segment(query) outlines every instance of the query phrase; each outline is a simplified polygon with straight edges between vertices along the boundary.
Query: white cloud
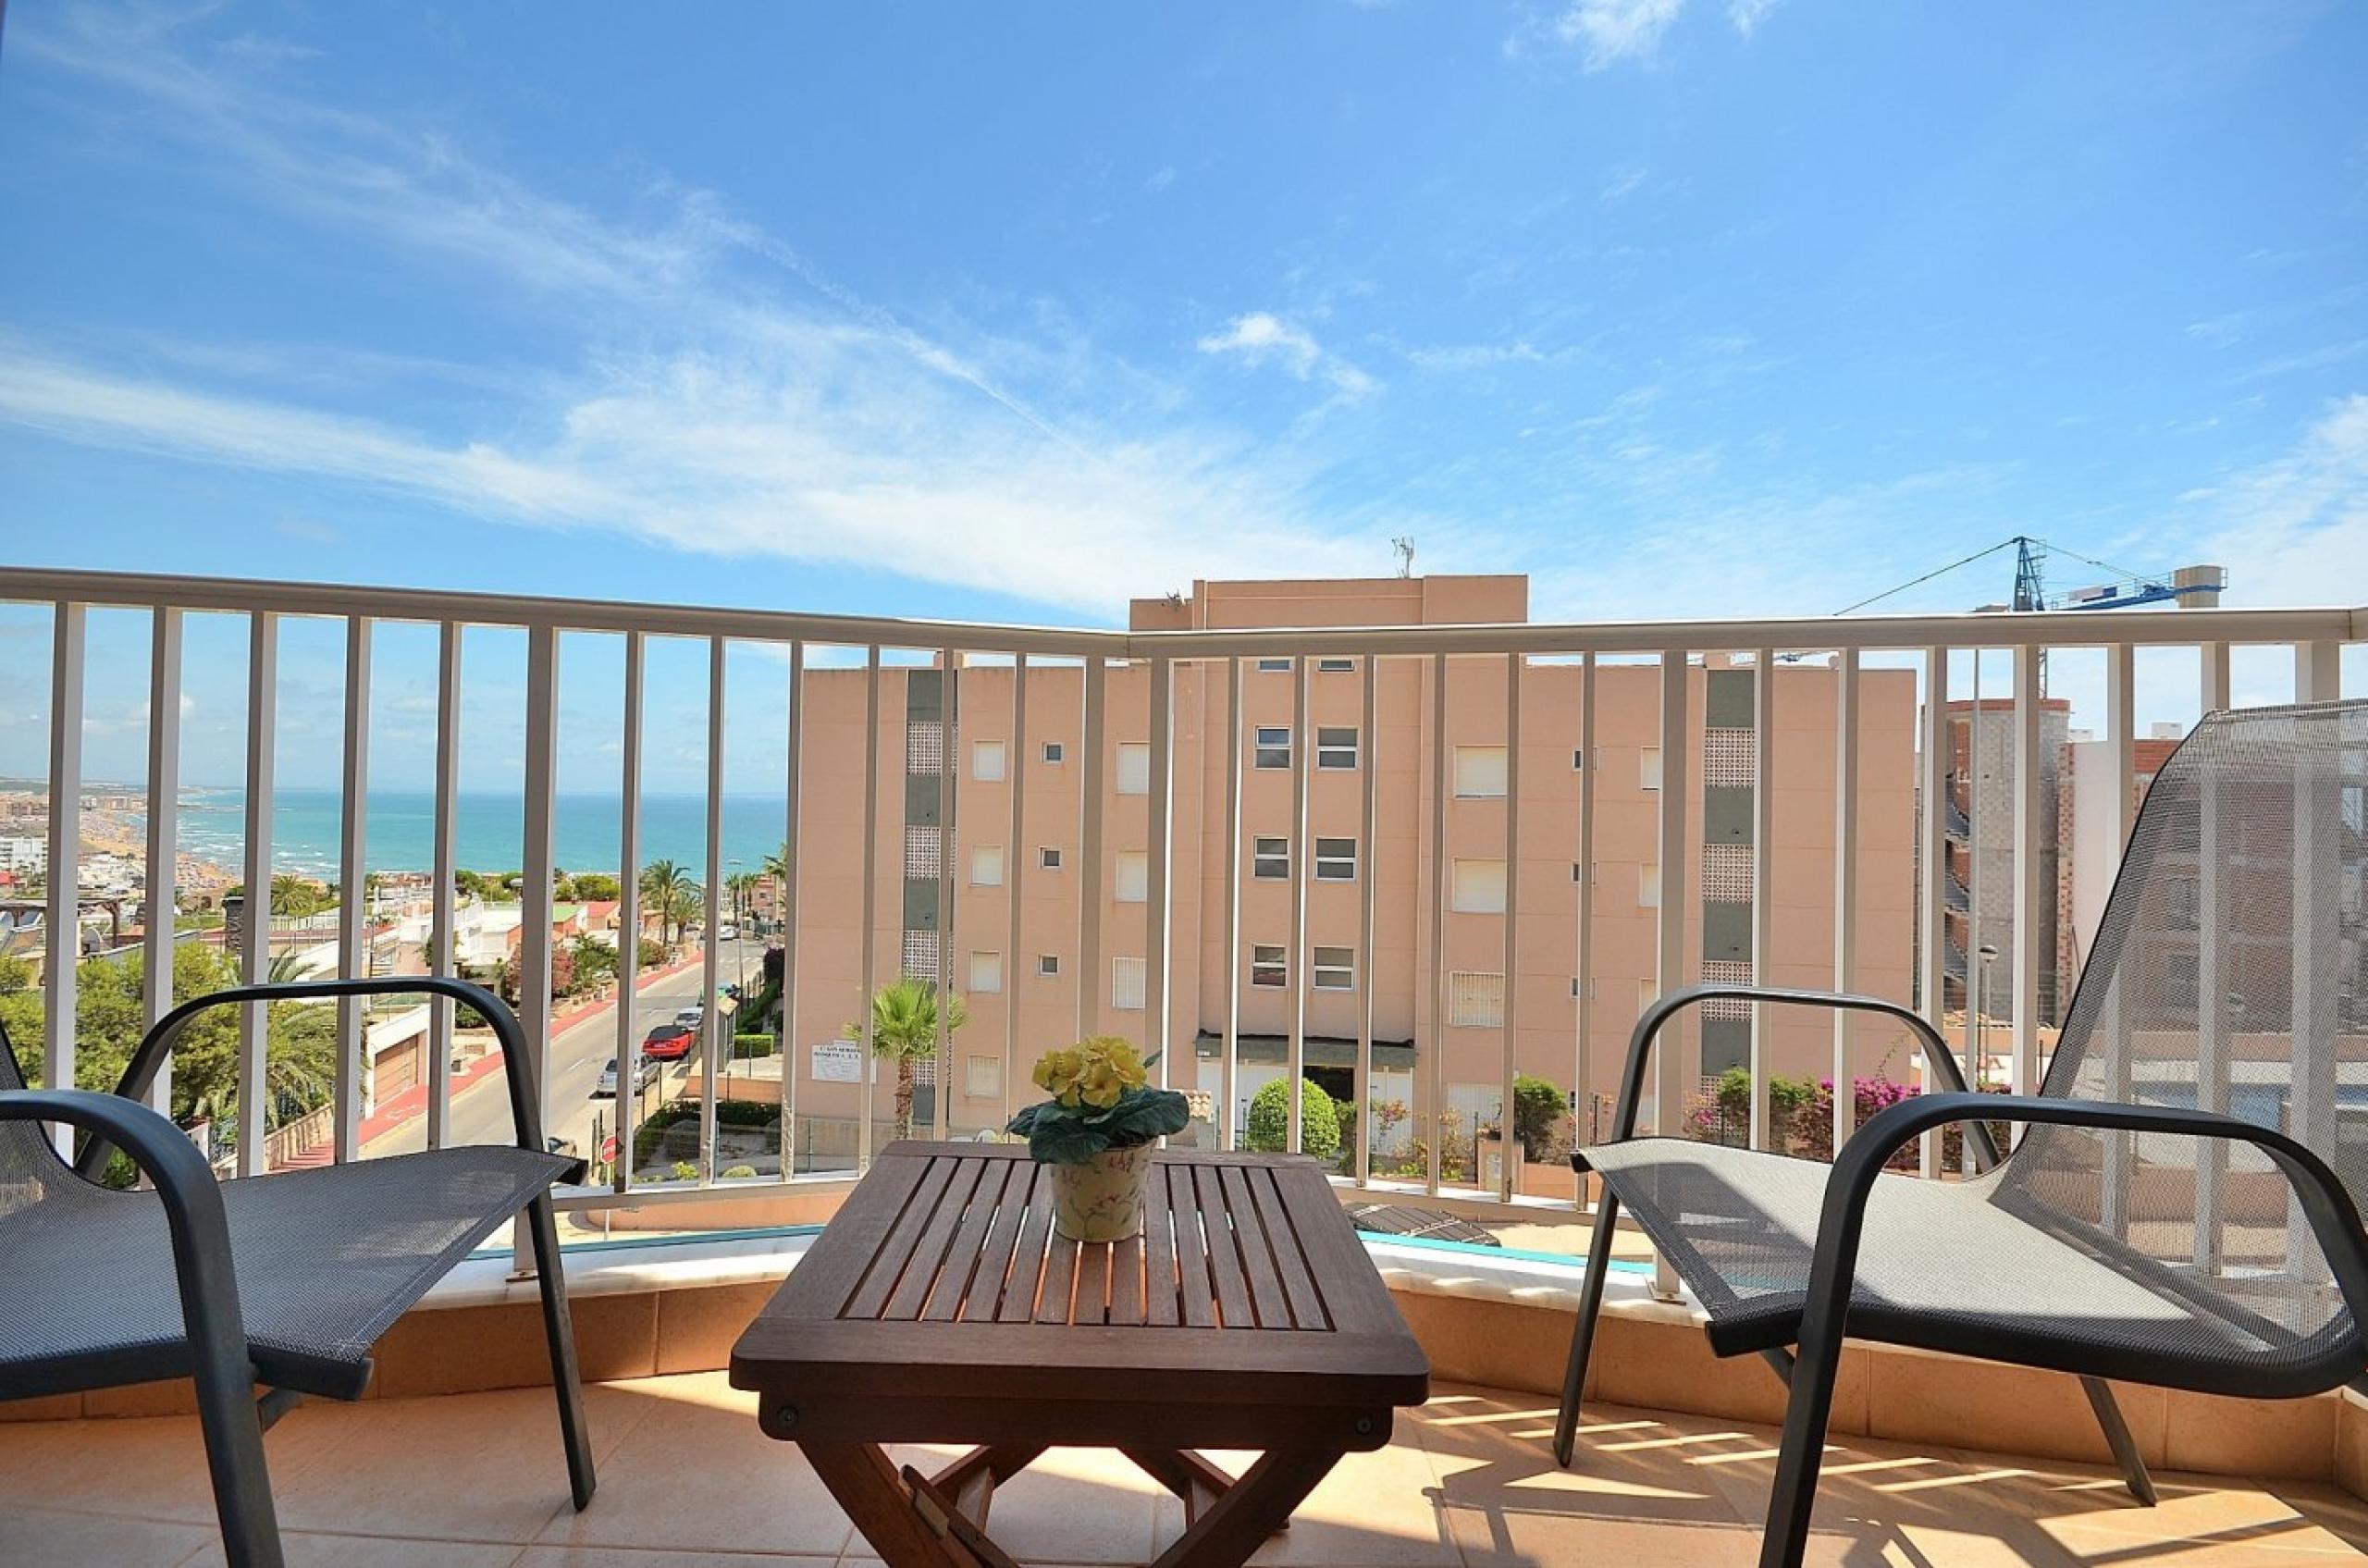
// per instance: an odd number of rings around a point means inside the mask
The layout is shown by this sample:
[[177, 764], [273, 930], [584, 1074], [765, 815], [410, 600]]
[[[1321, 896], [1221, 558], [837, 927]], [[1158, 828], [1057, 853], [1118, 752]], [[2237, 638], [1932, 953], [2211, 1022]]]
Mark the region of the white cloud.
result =
[[1684, 8], [1684, 0], [1576, 0], [1551, 23], [1552, 35], [1564, 44], [1584, 45], [1585, 68], [1597, 71], [1626, 58], [1649, 58]]
[[1768, 13], [1775, 8], [1781, 0], [1731, 0], [1728, 9], [1730, 20], [1738, 32], [1746, 38], [1752, 37]]
[[[847, 564], [1106, 615], [1137, 594], [1215, 574], [1339, 574], [1368, 559], [1388, 524], [1316, 506], [1299, 459], [1178, 414], [1179, 396], [1055, 323], [1002, 336], [948, 317], [926, 334], [834, 282], [788, 242], [740, 220], [714, 195], [652, 181], [633, 224], [572, 207], [474, 159], [460, 142], [290, 96], [246, 54], [206, 65], [175, 53], [169, 31], [96, 11], [70, 11], [24, 42], [47, 63], [157, 104], [191, 169], [401, 265], [447, 269], [581, 328], [580, 364], [503, 388], [484, 427], [433, 430], [393, 413], [354, 418], [319, 406], [332, 389], [356, 407], [403, 407], [286, 373], [284, 354], [186, 344], [150, 376], [151, 352], [75, 352], [0, 332], [0, 419], [80, 443], [364, 485], [517, 525], [605, 529], [688, 550]], [[1281, 366], [1350, 401], [1375, 389], [1375, 379], [1270, 314], [1240, 316], [1211, 349]], [[359, 352], [351, 369], [365, 392], [375, 370]]]
[[1404, 355], [1409, 362], [1424, 370], [1448, 371], [1479, 370], [1514, 363], [1543, 364], [1549, 358], [1524, 340], [1504, 344], [1438, 345], [1409, 349]]
[[2333, 402], [2288, 453], [2181, 497], [2194, 518], [2192, 558], [2227, 565], [2231, 571], [2229, 602], [2265, 605], [2356, 604], [2368, 579], [2368, 394], [2354, 394]]
[[1599, 193], [1599, 200], [1607, 204], [1616, 202], [1633, 193], [1643, 185], [1647, 178], [1648, 171], [1641, 166], [1625, 165], [1615, 167], [1608, 178]]
[[1238, 315], [1221, 331], [1202, 336], [1195, 346], [1203, 353], [1237, 357], [1252, 365], [1277, 364], [1301, 381], [1320, 379], [1330, 384], [1343, 400], [1355, 401], [1377, 389], [1380, 383], [1363, 370], [1324, 349], [1310, 332], [1266, 311]]
[[1144, 186], [1145, 191], [1152, 193], [1157, 193], [1168, 188], [1176, 179], [1178, 172], [1173, 165], [1162, 166], [1145, 179]]

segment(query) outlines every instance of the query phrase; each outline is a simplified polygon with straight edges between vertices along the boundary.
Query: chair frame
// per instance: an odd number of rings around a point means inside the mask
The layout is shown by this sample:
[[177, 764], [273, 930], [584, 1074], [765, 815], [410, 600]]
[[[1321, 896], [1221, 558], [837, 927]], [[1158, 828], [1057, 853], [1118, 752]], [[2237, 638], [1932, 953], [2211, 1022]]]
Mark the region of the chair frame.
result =
[[[1978, 1169], [1987, 1169], [2003, 1160], [1987, 1123], [2054, 1124], [2252, 1144], [2283, 1172], [2329, 1265], [2352, 1325], [2349, 1349], [2309, 1374], [2312, 1386], [2265, 1390], [2292, 1397], [2339, 1386], [2368, 1367], [2356, 1327], [2368, 1305], [2368, 1235], [2350, 1192], [2321, 1156], [2283, 1132], [2207, 1111], [2031, 1095], [2012, 1096], [1970, 1093], [1956, 1056], [1928, 1021], [1900, 1004], [1870, 996], [1748, 985], [1710, 984], [1672, 991], [1645, 1011], [1632, 1036], [1610, 1142], [1634, 1138], [1650, 1053], [1662, 1028], [1683, 1009], [1711, 1001], [1750, 1001], [1869, 1012], [1891, 1018], [1915, 1032], [1944, 1089], [1896, 1104], [1872, 1117], [1841, 1146], [1827, 1179], [1808, 1285], [1792, 1353], [1765, 1352], [1788, 1386], [1786, 1414], [1760, 1555], [1761, 1568], [1797, 1568], [1806, 1549], [1868, 1201], [1891, 1158], [1924, 1133], [1953, 1123], [1965, 1123]], [[1554, 1438], [1555, 1458], [1567, 1469], [1572, 1458], [1581, 1395], [1601, 1305], [1620, 1203], [1607, 1181], [1597, 1206]], [[2153, 1487], [2103, 1377], [2077, 1374], [2133, 1493], [2145, 1504], [2154, 1501]], [[1958, 1354], [2019, 1364], [2010, 1337], [1996, 1343], [1966, 1343]], [[1582, 1151], [1572, 1155], [1574, 1171], [1588, 1169]]]
[[[0, 1093], [0, 1122], [64, 1123], [85, 1134], [70, 1171], [93, 1181], [114, 1149], [121, 1149], [154, 1187], [165, 1208], [181, 1299], [196, 1401], [225, 1550], [230, 1568], [281, 1568], [283, 1559], [262, 1435], [302, 1393], [272, 1387], [259, 1399], [240, 1303], [229, 1230], [216, 1176], [181, 1129], [144, 1103], [157, 1072], [191, 1018], [210, 1007], [296, 999], [428, 993], [470, 1005], [491, 1024], [504, 1057], [513, 1126], [520, 1147], [545, 1154], [536, 1066], [512, 1010], [483, 987], [443, 976], [401, 976], [256, 984], [226, 989], [177, 1006], [145, 1033], [114, 1093], [51, 1088]], [[574, 1508], [587, 1507], [597, 1485], [550, 1190], [546, 1185], [524, 1205]]]

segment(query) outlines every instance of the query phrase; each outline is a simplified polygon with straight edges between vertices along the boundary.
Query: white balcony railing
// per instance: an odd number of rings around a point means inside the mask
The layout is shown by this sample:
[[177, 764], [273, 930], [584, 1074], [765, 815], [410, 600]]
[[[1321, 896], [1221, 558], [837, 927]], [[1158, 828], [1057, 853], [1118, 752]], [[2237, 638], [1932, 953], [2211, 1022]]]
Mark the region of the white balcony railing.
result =
[[[1513, 1159], [1517, 1075], [1543, 1077], [1567, 1097], [1581, 1139], [1645, 996], [1713, 974], [1885, 991], [1942, 1022], [1988, 978], [1966, 934], [2010, 929], [2002, 997], [1980, 997], [1968, 1028], [2015, 1087], [2033, 1083], [2046, 1043], [2046, 983], [2074, 941], [2044, 935], [2066, 913], [2070, 874], [2042, 661], [2084, 696], [2116, 787], [2081, 797], [2096, 836], [2117, 847], [2131, 821], [2139, 690], [2191, 712], [2228, 707], [2239, 666], [2253, 701], [2335, 698], [2363, 609], [2153, 611], [1638, 623], [1121, 632], [1054, 629], [140, 574], [0, 569], [0, 610], [49, 631], [45, 1080], [70, 1080], [76, 1057], [77, 860], [91, 611], [147, 616], [147, 797], [179, 797], [181, 698], [219, 710], [234, 694], [184, 691], [183, 631], [192, 616], [242, 619], [245, 646], [244, 884], [271, 883], [282, 628], [299, 618], [343, 624], [339, 955], [345, 972], [364, 973], [373, 944], [357, 890], [373, 870], [432, 870], [428, 964], [452, 972], [463, 629], [503, 628], [524, 642], [521, 1013], [529, 1039], [549, 1053], [561, 646], [600, 638], [622, 652], [618, 762], [621, 991], [635, 984], [649, 655], [657, 642], [695, 644], [706, 660], [702, 996], [717, 995], [722, 966], [727, 659], [760, 647], [781, 661], [783, 1008], [780, 1129], [761, 1179], [720, 1177], [717, 1072], [700, 1072], [697, 1179], [652, 1181], [635, 1172], [635, 1099], [620, 1096], [613, 1178], [567, 1197], [572, 1208], [781, 1194], [784, 1184], [843, 1182], [869, 1161], [892, 1105], [892, 1074], [860, 1041], [856, 1086], [822, 1081], [808, 1057], [906, 964], [900, 892], [921, 885], [941, 988], [967, 990], [966, 944], [993, 942], [1001, 994], [978, 993], [959, 1044], [941, 1028], [930, 1096], [939, 1134], [999, 1126], [1038, 1051], [1092, 1031], [1140, 1033], [1171, 1083], [1211, 1091], [1210, 1139], [1242, 1141], [1243, 1038], [1281, 1036], [1280, 1075], [1299, 1080], [1313, 1040], [1346, 1042], [1353, 1113], [1342, 1181], [1484, 1212], [1572, 1207], [1567, 1162]], [[367, 858], [374, 645], [397, 622], [436, 628], [433, 866], [374, 867]], [[1839, 1022], [1778, 1023], [1762, 1006], [1738, 1024], [1752, 1093], [1738, 1135], [1767, 1144], [1780, 1049], [1800, 1063], [1800, 1030], [1831, 1031], [1832, 1078], [1845, 1084], [1879, 1042]], [[363, 1011], [340, 1016], [331, 1137], [337, 1160], [364, 1157]], [[267, 1149], [265, 1017], [241, 1019], [236, 1143], [244, 1171]], [[426, 1056], [426, 1143], [453, 1139], [453, 1016], [438, 1004]], [[1658, 1056], [1655, 1120], [1675, 1131], [1704, 1093], [1699, 1034]], [[883, 694], [912, 690], [912, 668], [944, 670], [936, 731], [884, 732]], [[172, 908], [177, 812], [146, 811], [149, 907]], [[935, 836], [906, 853], [908, 785], [934, 775]], [[616, 1006], [612, 1046], [622, 1077], [638, 1047], [634, 1007]], [[1711, 724], [1714, 672], [1721, 693], [1748, 692], [1748, 724]], [[171, 921], [147, 921], [147, 972], [169, 965]], [[1001, 739], [1001, 772], [960, 765], [968, 742]], [[1000, 849], [999, 883], [966, 878], [978, 848]], [[1957, 740], [1951, 692], [1983, 699]], [[1833, 1093], [1833, 1139], [1850, 1131], [1852, 1094]], [[730, 1055], [710, 1006], [702, 1059]], [[247, 942], [240, 961], [261, 980], [269, 945]], [[1632, 750], [1638, 776], [1615, 778], [1603, 759]], [[1375, 1073], [1407, 1088], [1402, 1123]], [[1965, 679], [1983, 656], [2004, 694]], [[1302, 1142], [1300, 1101], [1288, 1098], [1288, 1142]], [[1043, 963], [1074, 970], [1038, 989]]]

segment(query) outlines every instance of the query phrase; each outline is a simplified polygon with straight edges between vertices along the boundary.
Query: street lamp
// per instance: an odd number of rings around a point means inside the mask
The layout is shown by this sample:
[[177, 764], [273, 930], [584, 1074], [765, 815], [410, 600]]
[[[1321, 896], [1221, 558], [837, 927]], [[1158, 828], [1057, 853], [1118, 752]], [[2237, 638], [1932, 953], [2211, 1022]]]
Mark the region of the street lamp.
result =
[[1979, 1089], [1986, 1080], [1986, 1031], [1987, 1026], [1986, 1001], [1990, 984], [1991, 967], [1999, 956], [1998, 947], [1984, 942], [1976, 949], [1980, 967], [1976, 994], [1974, 1029], [1975, 1086]]

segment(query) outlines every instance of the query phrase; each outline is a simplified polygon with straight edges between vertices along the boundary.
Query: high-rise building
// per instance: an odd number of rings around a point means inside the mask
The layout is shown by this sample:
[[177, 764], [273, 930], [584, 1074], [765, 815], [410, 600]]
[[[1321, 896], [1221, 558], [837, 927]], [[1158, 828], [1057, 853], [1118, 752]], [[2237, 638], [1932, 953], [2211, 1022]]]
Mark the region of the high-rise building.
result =
[[[1582, 661], [1539, 656], [1522, 661], [1518, 755], [1508, 749], [1508, 667], [1502, 655], [1449, 658], [1442, 709], [1428, 656], [1377, 659], [1369, 730], [1363, 657], [1243, 659], [1237, 778], [1227, 662], [1173, 663], [1166, 887], [1153, 885], [1150, 665], [1110, 665], [1101, 672], [1100, 866], [1082, 866], [1086, 672], [1077, 662], [1029, 664], [1021, 729], [1011, 662], [882, 671], [872, 896], [875, 980], [946, 972], [968, 1008], [943, 1087], [924, 1068], [920, 1117], [933, 1118], [940, 1086], [954, 1131], [988, 1130], [1030, 1096], [1029, 1064], [1085, 1030], [1149, 1039], [1153, 909], [1164, 908], [1170, 1081], [1222, 1098], [1227, 1038], [1234, 1040], [1236, 1116], [1285, 1068], [1296, 1017], [1308, 1076], [1350, 1104], [1363, 1011], [1370, 1006], [1375, 1143], [1411, 1138], [1428, 1121], [1432, 1051], [1444, 1105], [1466, 1130], [1499, 1117], [1507, 1027], [1519, 1071], [1609, 1104], [1634, 1019], [1663, 986], [1656, 957], [1663, 899], [1683, 900], [1685, 964], [1677, 982], [1752, 978], [1756, 901], [1772, 899], [1769, 982], [1814, 988], [1834, 983], [1837, 673], [1820, 660], [1775, 666], [1770, 887], [1756, 886], [1755, 671], [1716, 653], [1686, 668], [1686, 863], [1674, 878], [1659, 864], [1661, 665], [1657, 658], [1595, 661], [1593, 746], [1582, 745]], [[793, 1077], [804, 1166], [852, 1147], [863, 1064], [838, 1035], [859, 1014], [864, 862], [866, 672], [809, 668], [806, 677]], [[1866, 668], [1858, 690], [1856, 989], [1910, 1000], [1916, 693], [1913, 671]], [[1195, 584], [1190, 596], [1136, 601], [1137, 630], [1522, 623], [1528, 582], [1517, 575]], [[1681, 1028], [1690, 1077], [1742, 1063], [1749, 1048], [1747, 1006], [1702, 1008]], [[1785, 1076], [1823, 1077], [1835, 1062], [1831, 1016], [1776, 1011], [1769, 1059]], [[1851, 1034], [1854, 1068], [1910, 1077], [1905, 1033], [1868, 1026]], [[1579, 860], [1581, 791], [1593, 790], [1593, 864]], [[1226, 875], [1229, 808], [1240, 823], [1234, 879]], [[882, 1069], [873, 1115], [885, 1117], [892, 1071]], [[1435, 850], [1433, 791], [1448, 795]], [[1586, 995], [1584, 1080], [1577, 1022]], [[1582, 940], [1581, 879], [1592, 907]]]

